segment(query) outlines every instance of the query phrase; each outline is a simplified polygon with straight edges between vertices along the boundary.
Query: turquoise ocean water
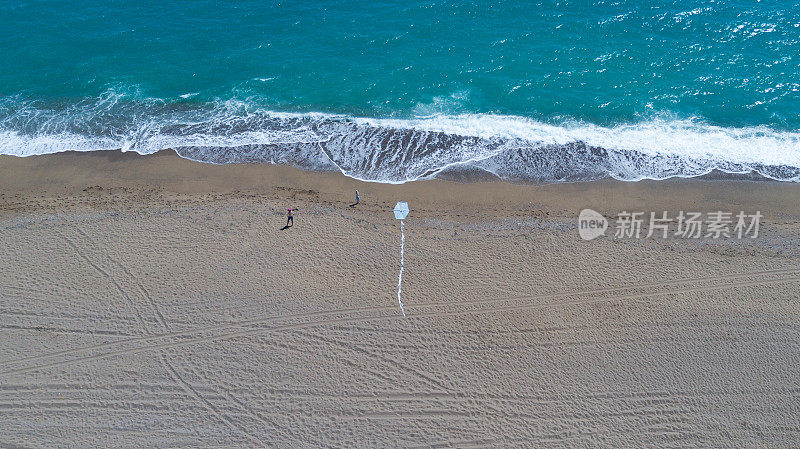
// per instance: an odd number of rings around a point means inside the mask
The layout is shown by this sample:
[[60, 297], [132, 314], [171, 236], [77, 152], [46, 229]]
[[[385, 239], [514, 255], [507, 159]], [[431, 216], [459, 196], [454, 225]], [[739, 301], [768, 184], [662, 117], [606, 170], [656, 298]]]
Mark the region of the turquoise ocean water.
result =
[[171, 147], [184, 157], [212, 163], [259, 162], [287, 163], [314, 170], [340, 170], [351, 177], [382, 182], [402, 182], [454, 171], [483, 171], [504, 179], [543, 182], [596, 179], [610, 176], [626, 180], [700, 175], [716, 168], [727, 172], [757, 172], [775, 179], [800, 182], [800, 1], [765, 1], [558, 1], [510, 2], [396, 1], [280, 2], [247, 0], [228, 2], [162, 0], [152, 1], [27, 0], [0, 4], [0, 153], [25, 156], [71, 150], [88, 151], [120, 149], [148, 153]]

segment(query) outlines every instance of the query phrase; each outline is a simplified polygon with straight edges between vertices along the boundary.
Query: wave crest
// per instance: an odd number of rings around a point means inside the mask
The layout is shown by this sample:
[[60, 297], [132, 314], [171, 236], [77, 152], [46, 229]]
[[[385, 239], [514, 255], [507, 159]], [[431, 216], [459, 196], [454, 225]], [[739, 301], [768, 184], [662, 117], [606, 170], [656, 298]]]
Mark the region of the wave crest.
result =
[[217, 164], [255, 162], [292, 164], [310, 170], [338, 170], [348, 176], [368, 181], [399, 183], [430, 177], [456, 168], [472, 168], [491, 173], [501, 179], [540, 182], [579, 181], [611, 177], [622, 180], [661, 179], [677, 176], [697, 176], [716, 170], [733, 173], [756, 172], [773, 179], [800, 182], [800, 132], [778, 131], [766, 127], [730, 128], [709, 125], [701, 121], [661, 117], [630, 124], [603, 126], [572, 120], [549, 123], [522, 117], [485, 114], [437, 115], [404, 119], [363, 118], [321, 113], [293, 114], [265, 110], [237, 100], [200, 103], [143, 98], [135, 92], [111, 92], [95, 100], [70, 103], [27, 101], [14, 97], [0, 100], [0, 154], [23, 156], [70, 151], [124, 150], [147, 154], [170, 148], [189, 159]]

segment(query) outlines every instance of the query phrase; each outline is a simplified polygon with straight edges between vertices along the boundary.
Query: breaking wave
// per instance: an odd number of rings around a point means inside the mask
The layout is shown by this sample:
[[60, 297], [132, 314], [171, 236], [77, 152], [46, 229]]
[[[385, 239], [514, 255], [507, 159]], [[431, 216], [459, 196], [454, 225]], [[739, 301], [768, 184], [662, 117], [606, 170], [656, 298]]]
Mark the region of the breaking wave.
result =
[[632, 123], [604, 126], [573, 120], [545, 122], [524, 117], [487, 114], [436, 115], [408, 118], [366, 118], [324, 113], [287, 113], [271, 111], [244, 101], [231, 100], [199, 103], [183, 98], [168, 100], [142, 98], [110, 91], [98, 99], [47, 103], [8, 96], [0, 101], [0, 154], [25, 156], [71, 151], [121, 150], [147, 154], [170, 148], [186, 159], [217, 164], [240, 163], [281, 163], [311, 170], [337, 171], [361, 180], [388, 183], [402, 183], [460, 171], [479, 171], [502, 180], [538, 182], [584, 181], [610, 177], [628, 181], [699, 176], [715, 170], [731, 173], [757, 173], [776, 180], [800, 182], [800, 132], [775, 130], [768, 127], [729, 128], [711, 125], [700, 120], [660, 116]]

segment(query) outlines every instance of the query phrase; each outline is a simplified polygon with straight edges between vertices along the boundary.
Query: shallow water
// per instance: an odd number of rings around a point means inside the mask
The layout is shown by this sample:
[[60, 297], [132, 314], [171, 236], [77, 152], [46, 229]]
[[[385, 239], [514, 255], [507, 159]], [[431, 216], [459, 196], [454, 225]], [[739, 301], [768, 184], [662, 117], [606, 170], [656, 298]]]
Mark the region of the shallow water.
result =
[[675, 1], [637, 2], [532, 2], [514, 5], [503, 2], [339, 2], [322, 7], [316, 2], [268, 2], [247, 0], [228, 6], [206, 1], [113, 2], [103, 5], [81, 0], [69, 4], [43, 0], [0, 6], [0, 47], [5, 57], [0, 69], [0, 154], [30, 155], [69, 150], [83, 151], [120, 149], [148, 153], [172, 147], [185, 157], [215, 163], [250, 161], [284, 162], [310, 169], [339, 170], [352, 177], [383, 182], [402, 182], [434, 175], [444, 169], [467, 166], [510, 180], [567, 181], [612, 177], [628, 180], [698, 175], [717, 169], [729, 172], [756, 171], [773, 179], [800, 181], [800, 5], [796, 2]]

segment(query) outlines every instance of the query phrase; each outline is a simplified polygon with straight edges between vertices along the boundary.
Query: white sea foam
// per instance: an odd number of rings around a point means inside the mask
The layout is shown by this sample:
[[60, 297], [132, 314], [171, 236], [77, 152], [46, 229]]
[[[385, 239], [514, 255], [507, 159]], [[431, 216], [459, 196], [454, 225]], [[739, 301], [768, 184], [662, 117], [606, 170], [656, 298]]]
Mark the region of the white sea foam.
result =
[[31, 104], [12, 104], [0, 118], [0, 154], [26, 156], [67, 151], [97, 151], [118, 149], [146, 154], [173, 147], [184, 157], [212, 163], [256, 162], [288, 163], [310, 169], [339, 170], [349, 176], [370, 181], [397, 183], [418, 179], [460, 166], [473, 166], [507, 179], [550, 181], [590, 179], [609, 176], [625, 180], [699, 175], [715, 169], [732, 172], [758, 171], [768, 177], [790, 181], [800, 181], [800, 132], [774, 130], [767, 127], [730, 128], [711, 125], [700, 120], [657, 117], [635, 123], [604, 126], [572, 120], [545, 122], [523, 117], [485, 114], [436, 114], [406, 119], [369, 118], [320, 113], [291, 113], [262, 110], [244, 101], [226, 100], [213, 105], [172, 107], [159, 100], [130, 99], [125, 92], [106, 95], [94, 103], [88, 102], [53, 110]]
[[14, 131], [0, 130], [0, 154], [17, 156], [21, 157], [70, 151], [91, 151], [112, 150], [121, 148], [118, 141], [114, 139], [101, 137], [88, 137], [76, 134], [65, 132], [57, 134], [44, 134], [24, 135]]
[[434, 132], [491, 139], [502, 138], [520, 140], [548, 145], [564, 145], [576, 142], [583, 142], [589, 146], [615, 150], [634, 151], [653, 156], [682, 156], [694, 158], [713, 158], [738, 163], [757, 163], [769, 165], [787, 165], [800, 167], [800, 132], [776, 131], [766, 127], [729, 128], [709, 125], [697, 120], [656, 119], [607, 127], [576, 121], [568, 121], [555, 125], [522, 117], [494, 115], [459, 115], [455, 116], [436, 116], [406, 120], [359, 118], [354, 121], [374, 126]]

